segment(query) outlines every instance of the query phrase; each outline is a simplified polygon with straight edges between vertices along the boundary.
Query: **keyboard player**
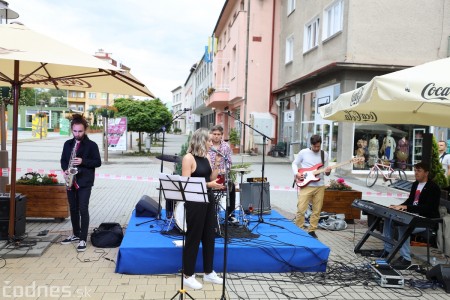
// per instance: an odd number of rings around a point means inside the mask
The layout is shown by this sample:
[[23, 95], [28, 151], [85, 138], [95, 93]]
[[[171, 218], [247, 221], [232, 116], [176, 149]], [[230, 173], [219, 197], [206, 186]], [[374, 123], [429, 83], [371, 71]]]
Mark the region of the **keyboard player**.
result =
[[[430, 169], [428, 164], [420, 162], [414, 165], [414, 175], [416, 180], [413, 184], [408, 199], [400, 205], [391, 205], [390, 208], [416, 214], [428, 218], [439, 218], [440, 189], [438, 185], [428, 178]], [[400, 257], [392, 263], [392, 267], [398, 270], [405, 269], [411, 265], [410, 244], [410, 239], [409, 236], [400, 249]], [[399, 236], [403, 235], [407, 228], [407, 226], [401, 226], [397, 225], [394, 227], [394, 222], [389, 219], [385, 219], [383, 230], [383, 235], [391, 240], [394, 230], [398, 230]], [[382, 257], [387, 257], [389, 253], [393, 249], [393, 245], [385, 242]], [[424, 228], [414, 228], [413, 234], [427, 230]]]

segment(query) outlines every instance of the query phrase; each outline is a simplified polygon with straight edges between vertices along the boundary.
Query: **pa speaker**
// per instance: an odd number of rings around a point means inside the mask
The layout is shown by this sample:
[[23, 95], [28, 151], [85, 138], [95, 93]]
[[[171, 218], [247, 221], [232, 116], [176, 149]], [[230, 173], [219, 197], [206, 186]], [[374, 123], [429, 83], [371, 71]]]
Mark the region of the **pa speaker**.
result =
[[437, 282], [442, 285], [443, 289], [448, 293], [450, 293], [450, 265], [446, 264], [448, 265], [438, 264], [440, 265], [437, 265], [427, 272], [426, 276], [428, 280], [438, 281]]
[[432, 150], [432, 148], [433, 134], [429, 133], [425, 133], [423, 134], [422, 147], [422, 156], [421, 161], [429, 165], [431, 164]]
[[[25, 234], [26, 222], [25, 214], [26, 208], [26, 197], [21, 194], [16, 194], [15, 203], [14, 231], [14, 236], [19, 237]], [[7, 240], [9, 237], [9, 219], [10, 207], [10, 193], [0, 193], [0, 240]]]
[[158, 214], [158, 204], [155, 200], [148, 196], [144, 194], [136, 205], [135, 210], [136, 217], [156, 217]]
[[241, 189], [240, 198], [240, 202], [244, 210], [248, 210], [249, 204], [252, 203], [253, 205], [253, 209], [254, 213], [259, 213], [261, 205], [261, 187], [263, 190], [262, 205], [263, 213], [270, 213], [271, 209], [270, 202], [270, 189], [269, 182], [265, 182], [263, 183], [259, 182], [257, 183], [244, 183], [240, 184], [240, 191]]

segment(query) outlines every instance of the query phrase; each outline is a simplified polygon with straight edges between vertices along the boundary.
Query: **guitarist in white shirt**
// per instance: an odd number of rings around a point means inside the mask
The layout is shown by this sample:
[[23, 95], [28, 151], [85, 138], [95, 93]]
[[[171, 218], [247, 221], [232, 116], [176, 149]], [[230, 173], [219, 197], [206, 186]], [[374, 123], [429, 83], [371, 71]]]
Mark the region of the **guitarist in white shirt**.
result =
[[[322, 172], [316, 177], [320, 179], [311, 180], [307, 185], [301, 187], [298, 197], [296, 220], [295, 223], [300, 228], [306, 230], [305, 225], [305, 213], [310, 201], [312, 204], [312, 213], [310, 217], [310, 225], [308, 229], [307, 228], [309, 235], [317, 239], [318, 238], [314, 231], [317, 229], [319, 219], [323, 204], [323, 200], [325, 188], [324, 181], [324, 176]], [[304, 181], [306, 179], [304, 173], [298, 172], [298, 169], [312, 168], [322, 164], [326, 167], [324, 171], [327, 176], [331, 173], [331, 169], [328, 165], [328, 153], [323, 150], [323, 163], [322, 160], [322, 153], [321, 148], [322, 140], [319, 135], [313, 135], [310, 139], [311, 148], [302, 149], [292, 163], [292, 169], [295, 175], [295, 179], [300, 182]]]

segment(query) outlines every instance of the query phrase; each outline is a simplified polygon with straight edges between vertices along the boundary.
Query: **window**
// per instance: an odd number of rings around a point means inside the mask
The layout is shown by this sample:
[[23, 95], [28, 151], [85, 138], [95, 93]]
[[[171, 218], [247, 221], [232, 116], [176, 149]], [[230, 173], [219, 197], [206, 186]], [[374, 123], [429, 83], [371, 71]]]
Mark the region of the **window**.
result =
[[78, 111], [83, 112], [84, 110], [84, 106], [83, 105], [79, 105], [78, 107]]
[[330, 37], [339, 32], [342, 31], [343, 23], [343, 0], [338, 0], [333, 3], [327, 8], [325, 9], [324, 14], [323, 34], [322, 38], [325, 40]]
[[287, 37], [286, 42], [286, 47], [285, 60], [285, 64], [289, 63], [293, 61], [294, 45], [294, 37], [295, 36], [291, 35]]
[[102, 93], [101, 95], [101, 99], [104, 100], [106, 100], [108, 97], [107, 93]]
[[318, 46], [319, 32], [319, 23], [320, 19], [316, 18], [305, 26], [304, 39], [304, 52], [306, 52]]
[[74, 98], [78, 97], [77, 96], [77, 92], [73, 91], [71, 93], [71, 97]]
[[296, 0], [287, 0], [287, 13], [288, 17], [295, 9], [295, 6]]
[[91, 92], [90, 91], [88, 95], [89, 99], [96, 99], [96, 93]]

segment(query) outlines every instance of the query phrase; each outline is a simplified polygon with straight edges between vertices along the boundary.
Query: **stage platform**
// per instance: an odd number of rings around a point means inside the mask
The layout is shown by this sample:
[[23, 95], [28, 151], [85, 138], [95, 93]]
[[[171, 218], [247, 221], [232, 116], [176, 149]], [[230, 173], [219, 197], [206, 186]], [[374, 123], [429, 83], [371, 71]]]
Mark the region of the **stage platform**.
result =
[[[304, 231], [300, 229], [291, 221], [286, 219], [273, 209], [271, 213], [263, 215], [264, 222], [258, 223], [258, 215], [252, 215], [248, 228], [253, 235], [260, 235], [256, 238], [231, 238], [228, 244], [227, 272], [252, 273], [272, 273], [296, 271], [301, 272], [325, 272], [330, 249], [319, 241], [311, 237]], [[134, 211], [127, 227], [126, 232], [118, 253], [116, 269], [116, 273], [141, 275], [150, 274], [167, 274], [178, 273], [181, 268], [181, 261], [182, 247], [175, 247], [174, 240], [182, 240], [181, 236], [161, 234], [168, 231], [168, 221], [142, 217], [137, 218]], [[216, 272], [222, 272], [224, 264], [223, 254], [224, 250], [224, 241], [223, 237], [217, 237], [214, 260], [214, 268]], [[195, 272], [202, 273], [202, 250], [200, 246]], [[150, 220], [154, 221], [137, 226], [137, 224]], [[229, 227], [230, 231], [237, 229]], [[164, 210], [161, 215], [165, 216]]]

